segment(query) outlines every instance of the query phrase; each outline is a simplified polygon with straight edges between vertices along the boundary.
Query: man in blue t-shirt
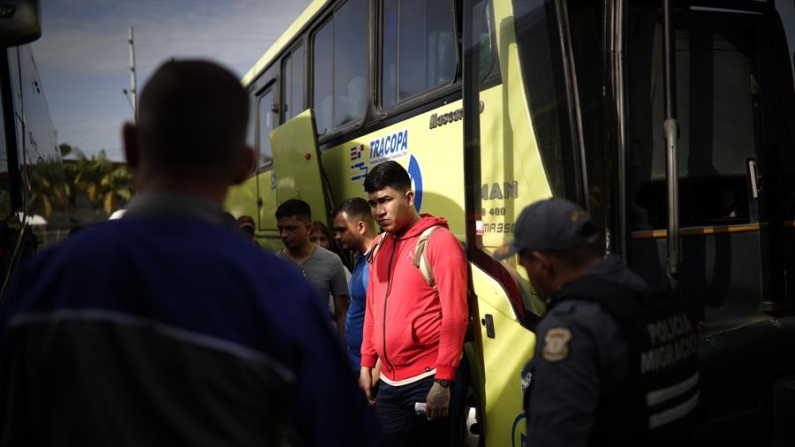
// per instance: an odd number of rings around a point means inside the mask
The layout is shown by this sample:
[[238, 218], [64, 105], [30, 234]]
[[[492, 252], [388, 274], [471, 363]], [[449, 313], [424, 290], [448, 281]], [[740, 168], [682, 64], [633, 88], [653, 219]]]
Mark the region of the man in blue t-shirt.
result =
[[140, 96], [139, 121], [123, 128], [125, 153], [138, 193], [122, 219], [107, 222], [34, 256], [17, 272], [0, 304], [0, 443], [8, 447], [27, 446], [191, 445], [200, 446], [277, 445], [288, 431], [301, 446], [365, 446], [372, 438], [373, 418], [353, 379], [318, 292], [295, 268], [249, 243], [230, 223], [222, 208], [228, 187], [246, 180], [257, 157], [245, 143], [250, 101], [236, 76], [218, 65], [203, 61], [171, 61], [158, 68]]
[[[361, 360], [360, 348], [361, 347], [367, 288], [369, 277], [369, 266], [366, 259], [370, 247], [377, 234], [376, 225], [371, 213], [369, 203], [362, 198], [349, 198], [337, 206], [333, 213], [333, 222], [335, 238], [344, 249], [350, 250], [356, 253], [356, 260], [349, 287], [350, 303], [346, 317], [345, 326], [345, 334], [348, 356], [352, 369], [358, 377]], [[375, 371], [373, 377], [378, 378], [381, 371]]]

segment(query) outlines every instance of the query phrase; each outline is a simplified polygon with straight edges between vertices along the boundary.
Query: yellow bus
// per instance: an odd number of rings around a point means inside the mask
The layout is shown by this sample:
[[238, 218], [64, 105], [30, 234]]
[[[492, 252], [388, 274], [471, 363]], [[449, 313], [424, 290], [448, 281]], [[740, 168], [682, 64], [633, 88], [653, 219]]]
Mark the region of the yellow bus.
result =
[[590, 211], [602, 228], [605, 253], [622, 257], [652, 285], [670, 283], [691, 305], [703, 333], [699, 440], [754, 445], [783, 431], [778, 390], [795, 374], [795, 321], [789, 316], [795, 306], [795, 196], [793, 63], [779, 15], [771, 1], [661, 0], [314, 0], [242, 80], [252, 97], [251, 141], [259, 153], [259, 164], [249, 180], [229, 193], [227, 210], [255, 217], [260, 244], [274, 251], [282, 248], [273, 212], [282, 201], [298, 197], [310, 203], [315, 218], [328, 220], [333, 205], [348, 197], [365, 196], [362, 183], [372, 165], [395, 159], [411, 174], [418, 210], [449, 218], [451, 230], [468, 246], [473, 297], [470, 303], [471, 329], [465, 348], [461, 445], [521, 446], [525, 438], [521, 369], [534, 352], [535, 326], [546, 309], [514, 262], [493, 262], [491, 253], [512, 237], [515, 219], [525, 205], [551, 196], [572, 198]]

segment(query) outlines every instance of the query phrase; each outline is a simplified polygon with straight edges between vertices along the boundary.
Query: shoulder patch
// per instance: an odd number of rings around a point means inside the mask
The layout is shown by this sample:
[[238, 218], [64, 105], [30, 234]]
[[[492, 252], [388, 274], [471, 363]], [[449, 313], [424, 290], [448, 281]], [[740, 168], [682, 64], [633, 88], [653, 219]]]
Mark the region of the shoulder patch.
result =
[[544, 336], [544, 346], [542, 350], [542, 355], [544, 359], [550, 362], [556, 362], [561, 361], [567, 358], [569, 354], [568, 343], [573, 337], [570, 329], [565, 327], [558, 327], [554, 328], [550, 328]]

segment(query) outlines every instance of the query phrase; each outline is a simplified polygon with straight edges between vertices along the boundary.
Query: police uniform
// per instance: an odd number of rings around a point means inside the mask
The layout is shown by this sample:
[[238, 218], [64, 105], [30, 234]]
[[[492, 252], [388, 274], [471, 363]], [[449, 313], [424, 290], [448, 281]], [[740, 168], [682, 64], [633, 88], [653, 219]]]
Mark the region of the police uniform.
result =
[[[672, 300], [652, 294], [644, 281], [616, 258], [609, 258], [593, 266], [582, 275], [566, 284], [548, 300], [548, 311], [536, 328], [537, 339], [534, 356], [523, 370], [523, 399], [526, 412], [528, 445], [535, 447], [554, 446], [621, 446], [686, 444], [691, 437], [693, 410], [698, 400], [696, 353], [697, 339], [680, 305]], [[578, 233], [584, 224], [593, 225], [588, 215], [571, 202], [554, 199], [539, 206], [531, 205], [517, 221], [516, 238], [510, 251], [540, 249], [571, 249], [591, 244], [593, 240], [578, 239]]]

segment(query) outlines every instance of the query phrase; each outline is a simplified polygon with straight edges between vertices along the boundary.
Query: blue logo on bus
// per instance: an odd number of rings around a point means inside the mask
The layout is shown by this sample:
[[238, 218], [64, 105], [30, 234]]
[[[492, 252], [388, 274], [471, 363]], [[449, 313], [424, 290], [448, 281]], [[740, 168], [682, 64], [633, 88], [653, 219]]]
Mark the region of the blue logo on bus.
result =
[[423, 184], [421, 171], [419, 163], [413, 154], [410, 158], [407, 171], [412, 181], [412, 188], [415, 194], [415, 207], [419, 213], [421, 212], [421, 208], [423, 196]]
[[512, 429], [512, 447], [527, 447], [527, 436], [524, 432], [526, 429], [526, 417], [525, 413], [520, 413], [514, 421]]

